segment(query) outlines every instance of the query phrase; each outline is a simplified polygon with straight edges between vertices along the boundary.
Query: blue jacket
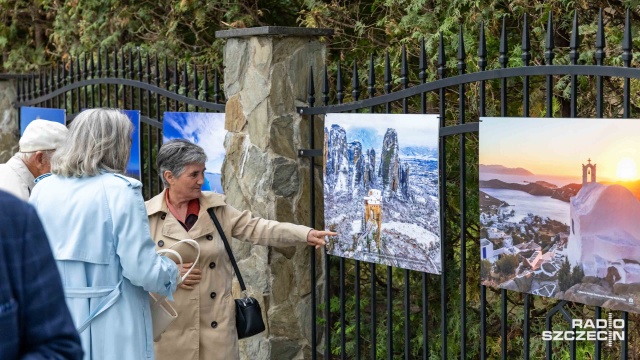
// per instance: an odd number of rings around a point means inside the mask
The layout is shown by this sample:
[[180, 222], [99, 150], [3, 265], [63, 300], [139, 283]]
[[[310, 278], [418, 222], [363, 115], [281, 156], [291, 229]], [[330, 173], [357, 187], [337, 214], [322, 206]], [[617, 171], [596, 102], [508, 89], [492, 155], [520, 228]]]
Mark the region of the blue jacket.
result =
[[30, 199], [39, 214], [49, 239], [62, 279], [69, 308], [76, 326], [81, 330], [88, 320], [93, 318], [86, 329], [80, 333], [86, 360], [127, 360], [154, 359], [153, 337], [148, 292], [169, 295], [176, 290], [178, 272], [177, 267], [170, 259], [158, 256], [155, 252], [155, 245], [151, 238], [145, 207], [141, 193], [141, 183], [134, 179], [111, 173], [103, 173], [97, 176], [77, 178], [67, 178], [55, 175], [39, 178]]
[[44, 231], [34, 209], [26, 203], [0, 190], [0, 359], [6, 360], [19, 359], [82, 359], [82, 350], [79, 338], [66, 305], [59, 275]]

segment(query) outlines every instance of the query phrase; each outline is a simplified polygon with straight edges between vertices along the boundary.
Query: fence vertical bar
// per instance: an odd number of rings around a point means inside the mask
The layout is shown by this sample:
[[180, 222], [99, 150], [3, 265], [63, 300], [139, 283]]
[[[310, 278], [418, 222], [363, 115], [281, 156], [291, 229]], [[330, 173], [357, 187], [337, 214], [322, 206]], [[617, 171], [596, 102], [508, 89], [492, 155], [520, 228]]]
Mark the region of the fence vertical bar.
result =
[[[105, 65], [104, 76], [107, 78], [111, 77], [110, 76], [110, 62], [109, 57], [110, 59], [108, 47], [107, 49], [105, 49]], [[108, 83], [105, 88], [106, 92], [106, 106], [111, 109], [111, 93], [110, 89], [111, 87]]]
[[[90, 60], [90, 75], [91, 79], [95, 79], [95, 65], [93, 53], [91, 53]], [[95, 85], [91, 85], [91, 108], [95, 107]], [[85, 73], [85, 80], [88, 79], [89, 75]]]
[[[423, 360], [427, 360], [429, 355], [428, 354], [428, 300], [427, 285], [428, 275], [426, 272], [422, 272], [421, 277], [421, 287], [422, 309], [422, 335], [423, 347], [422, 356]], [[422, 84], [426, 83], [427, 77], [427, 66], [424, 36], [421, 40], [420, 54], [419, 59], [419, 77]], [[421, 113], [426, 115], [427, 111], [426, 93], [422, 92], [421, 95]]]
[[[83, 67], [81, 72], [79, 64], [78, 65], [78, 74], [79, 80], [86, 80], [88, 77], [88, 65], [87, 54], [88, 53], [84, 52], [83, 57]], [[79, 104], [79, 108], [89, 108], [89, 103], [88, 86], [83, 86], [84, 105], [80, 105]], [[79, 92], [78, 95], [78, 103], [80, 104], [82, 98]]]
[[[325, 345], [324, 360], [329, 360], [331, 353], [331, 327], [330, 304], [330, 259], [325, 246], [324, 251], [325, 284], [325, 338], [326, 342]], [[325, 64], [324, 68], [322, 89], [323, 99], [323, 105], [327, 107], [329, 100], [329, 89], [328, 72]]]
[[[156, 87], [160, 88], [160, 74], [158, 57], [160, 56], [156, 53], [154, 60], [154, 71], [155, 83]], [[162, 122], [160, 107], [161, 105], [160, 96], [156, 91], [155, 108], [156, 119], [158, 122]], [[156, 132], [156, 149], [159, 149], [162, 145], [162, 130], [160, 127]], [[156, 177], [156, 193], [160, 193], [162, 190], [162, 182]], [[159, 168], [157, 171], [160, 172]]]
[[[69, 78], [69, 84], [72, 84], [74, 81], [74, 63], [73, 59], [70, 59]], [[70, 97], [70, 111], [73, 112], [74, 106], [74, 92], [75, 91], [71, 90], [69, 91]]]
[[[405, 341], [404, 346], [405, 360], [409, 360], [411, 352], [410, 341], [411, 337], [410, 324], [410, 274], [408, 269], [403, 269], [404, 286], [404, 337]], [[401, 55], [401, 65], [400, 82], [402, 85], [403, 89], [407, 89], [409, 82], [409, 76], [407, 59], [406, 48], [403, 44]], [[403, 97], [403, 113], [408, 114], [408, 97]]]
[[[199, 98], [199, 87], [197, 71], [196, 63], [194, 61], [193, 66], [193, 70], [194, 78], [193, 76], [194, 90], [194, 98], [197, 99]], [[194, 109], [195, 112], [198, 112], [199, 110], [198, 106], [195, 106]]]
[[[126, 69], [125, 54], [125, 50], [123, 47], [121, 50], [121, 64], [120, 62], [121, 68], [121, 76], [122, 78], [126, 78]], [[122, 84], [122, 108], [125, 109], [127, 108], [126, 93], [126, 85]]]
[[[503, 360], [507, 360], [508, 332], [507, 325], [508, 327], [507, 316], [508, 316], [507, 309], [507, 290], [501, 288], [501, 355]], [[500, 55], [499, 58], [500, 68], [506, 68], [508, 64], [508, 46], [506, 30], [506, 17], [503, 16], [501, 37], [499, 51]], [[502, 77], [500, 87], [501, 109], [500, 113], [503, 118], [507, 115], [507, 79]]]
[[[164, 87], [168, 92], [170, 89], [170, 85], [169, 78], [168, 61], [167, 57], [165, 54], [164, 63]], [[165, 112], [169, 112], [170, 110], [170, 101], [169, 97], [165, 97]]]
[[[177, 59], [174, 59], [173, 79], [174, 93], [179, 94], [178, 70], [178, 64]], [[174, 100], [174, 104], [175, 110], [176, 112], [180, 111], [179, 106], [178, 100]]]
[[[554, 53], [554, 38], [552, 18], [552, 12], [550, 11], [548, 15], [547, 33], [546, 37], [545, 46], [546, 50], [544, 56], [545, 54], [545, 65], [549, 66], [553, 65]], [[547, 75], [546, 80], [546, 90], [547, 106], [546, 117], [553, 117], [553, 75]]]
[[[524, 313], [523, 315], [524, 319], [523, 323], [524, 333], [523, 335], [524, 339], [524, 360], [529, 360], [530, 356], [529, 354], [530, 344], [530, 302], [531, 296], [527, 293], [523, 293], [524, 299]], [[522, 53], [521, 57], [523, 62], [523, 66], [529, 66], [531, 57], [530, 50], [531, 49], [527, 14], [525, 12], [524, 17], [524, 22], [522, 38], [522, 46], [521, 44]], [[530, 113], [529, 86], [529, 77], [524, 75], [523, 84], [523, 117], [529, 117]]]
[[[387, 354], [389, 360], [393, 360], [393, 327], [392, 304], [393, 300], [392, 293], [392, 270], [391, 266], [387, 266]], [[392, 79], [389, 55], [387, 50], [385, 60], [385, 71], [384, 76], [385, 86], [384, 84], [385, 94], [389, 94], [391, 91], [391, 83]], [[391, 113], [391, 104], [387, 102], [386, 105], [386, 113]]]
[[[598, 27], [596, 37], [596, 51], [595, 53], [596, 63], [598, 66], [602, 66], [605, 57], [605, 53], [604, 49], [605, 45], [605, 37], [603, 23], [603, 19], [602, 8], [599, 11], [598, 23]], [[596, 117], [603, 117], [603, 81], [602, 76], [596, 76]]]
[[[580, 45], [580, 39], [578, 23], [578, 15], [577, 10], [575, 10], [572, 28], [572, 32], [570, 44], [570, 54], [569, 54], [571, 65], [578, 65], [579, 54], [578, 50]], [[574, 119], [577, 115], [577, 75], [571, 75], [571, 88], [570, 111], [570, 116]]]
[[[134, 80], [134, 60], [133, 49], [130, 47], [128, 51], [128, 77], [130, 80]], [[133, 86], [129, 86], [129, 93], [130, 101], [129, 99], [130, 106], [130, 110], [133, 110], [135, 105], [135, 93], [134, 88]], [[139, 132], [140, 138], [140, 143], [142, 143], [142, 137], [141, 132]]]
[[[626, 11], [625, 25], [622, 48], [623, 49], [623, 53], [621, 57], [623, 61], [624, 67], [631, 67], [631, 63], [633, 59], [633, 44], [631, 28], [630, 13], [629, 7]], [[631, 118], [631, 109], [630, 78], [624, 78], [623, 95], [623, 118]], [[624, 339], [621, 345], [621, 354], [620, 359], [625, 360], [628, 358], [628, 338], [629, 334], [628, 329], [628, 312], [624, 311], [623, 313], [624, 327]]]
[[[188, 65], [186, 61], [184, 63], [183, 69], [184, 67], [183, 74], [183, 85], [184, 89], [183, 96], [188, 97], [189, 90], [188, 69]], [[184, 111], [188, 112], [189, 111], [189, 107], [188, 103], [184, 103]]]
[[[355, 282], [354, 286], [355, 290], [355, 327], [356, 359], [360, 359], [361, 357], [360, 332], [361, 330], [360, 323], [360, 276], [361, 272], [359, 260], [355, 260]], [[352, 95], [353, 101], [359, 100], [360, 90], [359, 78], [358, 74], [357, 63], [355, 60], [353, 64], [352, 83]]]
[[[141, 51], [140, 47], [137, 47], [137, 79], [139, 82], [143, 82], [142, 75], [142, 68]], [[138, 109], [141, 113], [142, 115], [143, 109], [143, 91], [141, 87], [138, 87]], [[141, 138], [142, 136], [142, 130], [141, 132]], [[142, 146], [142, 141], [140, 143]]]
[[219, 73], [217, 69], [215, 69], [214, 76], [214, 102], [219, 104], [221, 97], [220, 93], [221, 93], [219, 82]]
[[[346, 313], [345, 304], [345, 261], [344, 257], [340, 257], [339, 262], [340, 295], [340, 322], [341, 344], [341, 359], [346, 359], [346, 328], [345, 311]], [[338, 104], [342, 104], [344, 97], [344, 89], [340, 61], [338, 61], [337, 68], [337, 84], [336, 88], [337, 92], [336, 96]]]
[[[460, 195], [460, 287], [460, 315], [461, 313], [460, 356], [461, 360], [466, 359], [466, 295], [466, 212], [466, 136], [463, 132], [460, 136], [459, 161], [460, 183], [459, 187]], [[466, 54], [464, 44], [463, 26], [460, 24], [458, 48], [458, 60], [457, 67], [459, 75], [464, 75], [466, 71]], [[458, 89], [459, 93], [459, 125], [465, 124], [465, 112], [466, 108], [465, 97], [465, 84], [460, 84]]]
[[[316, 285], [316, 251], [315, 247], [310, 247], [309, 252], [310, 260], [311, 298], [311, 356], [312, 360], [317, 360], [316, 330], [317, 312]], [[316, 228], [315, 219], [315, 159], [312, 155], [309, 159], [310, 189], [310, 193], [309, 197], [311, 205], [309, 223], [311, 228]], [[309, 81], [307, 102], [309, 107], [313, 107], [315, 103], [315, 90], [313, 74], [313, 68], [311, 65], [309, 73]], [[315, 115], [309, 115], [309, 138], [310, 140], [309, 149], [315, 149], [314, 126]]]
[[[448, 325], [447, 315], [446, 276], [446, 228], [445, 224], [446, 202], [446, 168], [445, 164], [446, 154], [445, 137], [441, 137], [439, 143], [439, 164], [440, 204], [440, 217], [441, 251], [441, 325], [441, 360], [447, 360], [447, 337], [446, 337]], [[442, 32], [439, 32], [439, 39], [438, 68], [437, 70], [439, 79], [444, 79], [446, 76], [446, 61], [444, 49], [444, 44]], [[439, 90], [439, 104], [440, 126], [441, 128], [446, 126], [445, 110], [446, 108], [446, 88], [442, 87]]]
[[[97, 69], [97, 77], [100, 78], [102, 77], [102, 52], [100, 47], [98, 47]], [[99, 107], [103, 107], [102, 90], [102, 86], [100, 83], [98, 86], [98, 103]]]
[[[481, 320], [480, 329], [481, 333], [480, 340], [481, 344], [480, 349], [480, 356], [481, 360], [486, 360], [486, 291], [486, 285], [480, 285], [480, 314]], [[480, 71], [486, 71], [487, 58], [486, 42], [484, 26], [484, 22], [481, 22], [480, 29], [478, 53], [478, 64]], [[484, 80], [480, 82], [479, 95], [479, 116], [481, 117], [486, 115], [485, 103], [486, 89], [486, 83]]]
[[[371, 346], [371, 359], [376, 360], [376, 350], [377, 346], [376, 342], [377, 338], [376, 305], [376, 263], [369, 263], [370, 271], [371, 286], [370, 293], [370, 309], [371, 313], [370, 318], [370, 326], [371, 332], [370, 336]], [[370, 57], [368, 81], [368, 90], [369, 98], [373, 98], [375, 94], [375, 75], [374, 56], [372, 53]], [[369, 112], [374, 113], [375, 109], [372, 105]]]
[[[65, 86], [67, 83], [66, 64], [64, 62], [62, 65], [62, 86]], [[66, 112], [68, 109], [67, 91], [63, 92], [63, 98], [64, 108]]]

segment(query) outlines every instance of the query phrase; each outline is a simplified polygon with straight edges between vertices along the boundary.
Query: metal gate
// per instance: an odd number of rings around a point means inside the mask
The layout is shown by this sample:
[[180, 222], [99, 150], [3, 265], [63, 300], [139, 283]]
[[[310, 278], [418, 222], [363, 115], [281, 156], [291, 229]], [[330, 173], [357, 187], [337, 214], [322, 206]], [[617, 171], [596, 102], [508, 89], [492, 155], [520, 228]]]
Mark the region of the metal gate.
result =
[[[567, 64], [554, 65], [554, 57], [559, 50], [554, 45], [554, 31], [551, 15], [548, 20], [543, 65], [531, 66], [532, 52], [526, 15], [524, 21], [521, 50], [522, 66], [510, 68], [506, 26], [503, 20], [498, 59], [499, 68], [488, 70], [489, 57], [482, 24], [478, 41], [477, 72], [466, 73], [467, 61], [462, 30], [459, 35], [456, 70], [448, 70], [442, 33], [440, 37], [435, 81], [426, 82], [430, 69], [423, 39], [419, 57], [419, 84], [409, 87], [409, 68], [405, 48], [402, 48], [400, 78], [393, 78], [388, 52], [384, 61], [384, 94], [377, 96], [374, 55], [369, 64], [367, 98], [361, 100], [361, 86], [357, 64], [353, 64], [351, 102], [344, 103], [346, 91], [340, 63], [332, 79], [325, 66], [320, 106], [316, 105], [312, 68], [309, 83], [308, 107], [300, 107], [298, 112], [320, 122], [323, 114], [344, 112], [415, 113], [438, 113], [440, 117], [440, 143], [439, 150], [442, 275], [427, 274], [325, 255], [324, 259], [325, 279], [323, 294], [318, 294], [311, 286], [314, 307], [313, 322], [324, 329], [324, 338], [313, 346], [312, 358], [317, 358], [316, 350], [324, 354], [324, 359], [382, 359], [478, 359], [639, 359], [637, 316], [615, 311], [615, 316], [625, 319], [625, 340], [610, 348], [598, 340], [579, 347], [576, 341], [566, 342], [541, 341], [539, 330], [570, 330], [571, 318], [602, 318], [608, 310], [503, 290], [496, 290], [480, 285], [479, 274], [478, 154], [468, 149], [477, 149], [478, 119], [482, 116], [530, 116], [532, 109], [532, 89], [545, 89], [543, 101], [547, 110], [539, 117], [554, 117], [554, 84], [559, 81], [568, 82], [570, 118], [586, 113], [593, 117], [632, 117], [631, 79], [640, 79], [640, 69], [631, 68], [632, 46], [630, 23], [627, 15], [621, 54], [622, 66], [605, 66], [605, 38], [601, 11], [598, 24], [593, 65], [579, 65], [580, 42], [577, 14], [574, 19]], [[620, 82], [620, 93], [609, 94], [605, 103], [603, 81]], [[309, 150], [300, 151], [302, 156], [322, 157], [313, 140]], [[594, 92], [578, 94], [578, 80], [587, 81]], [[311, 278], [316, 279], [316, 257], [311, 252]], [[593, 101], [583, 108], [578, 107], [579, 96]], [[521, 93], [508, 93], [508, 83], [517, 85]], [[320, 214], [313, 208], [311, 222]], [[621, 100], [612, 106], [612, 97]], [[313, 125], [308, 131], [314, 139]], [[310, 165], [312, 180], [315, 166]]]

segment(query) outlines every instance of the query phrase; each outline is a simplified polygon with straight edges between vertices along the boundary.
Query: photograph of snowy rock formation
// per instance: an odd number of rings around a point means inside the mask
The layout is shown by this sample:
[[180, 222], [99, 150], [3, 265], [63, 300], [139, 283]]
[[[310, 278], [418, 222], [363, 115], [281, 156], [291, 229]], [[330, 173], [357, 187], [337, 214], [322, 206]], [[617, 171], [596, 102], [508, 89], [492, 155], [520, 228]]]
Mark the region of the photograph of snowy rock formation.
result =
[[338, 236], [329, 239], [328, 252], [333, 255], [425, 272], [439, 274], [441, 270], [440, 260], [438, 162], [439, 119], [437, 115], [361, 114], [328, 114], [325, 119], [324, 148], [324, 212], [326, 228], [338, 232]]
[[480, 170], [481, 277], [485, 285], [618, 310], [640, 313], [640, 172], [640, 121], [629, 119], [588, 119], [480, 118]]

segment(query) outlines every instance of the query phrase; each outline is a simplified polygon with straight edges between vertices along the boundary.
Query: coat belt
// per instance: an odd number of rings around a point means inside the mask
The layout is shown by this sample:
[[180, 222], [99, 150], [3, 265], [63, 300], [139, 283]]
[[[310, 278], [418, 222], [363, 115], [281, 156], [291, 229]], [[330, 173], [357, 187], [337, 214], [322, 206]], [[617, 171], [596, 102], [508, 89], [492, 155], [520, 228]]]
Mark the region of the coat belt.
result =
[[96, 287], [69, 287], [64, 289], [66, 298], [98, 298], [102, 297], [102, 299], [95, 309], [77, 330], [80, 334], [84, 331], [96, 317], [112, 306], [119, 298], [121, 294], [121, 289], [122, 279], [115, 287], [100, 286]]

